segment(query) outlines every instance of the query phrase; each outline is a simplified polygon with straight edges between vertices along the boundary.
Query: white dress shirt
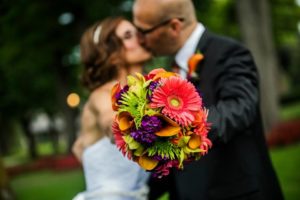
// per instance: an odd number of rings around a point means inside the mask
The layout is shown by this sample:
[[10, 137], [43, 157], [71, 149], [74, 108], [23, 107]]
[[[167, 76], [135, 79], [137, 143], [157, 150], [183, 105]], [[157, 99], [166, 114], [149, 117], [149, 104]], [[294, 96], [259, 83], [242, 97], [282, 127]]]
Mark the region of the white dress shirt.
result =
[[202, 23], [198, 23], [196, 27], [183, 46], [177, 53], [175, 57], [175, 60], [177, 64], [180, 68], [180, 75], [185, 78], [187, 77], [188, 67], [188, 61], [191, 56], [195, 53], [198, 43], [202, 36], [205, 30], [205, 28]]

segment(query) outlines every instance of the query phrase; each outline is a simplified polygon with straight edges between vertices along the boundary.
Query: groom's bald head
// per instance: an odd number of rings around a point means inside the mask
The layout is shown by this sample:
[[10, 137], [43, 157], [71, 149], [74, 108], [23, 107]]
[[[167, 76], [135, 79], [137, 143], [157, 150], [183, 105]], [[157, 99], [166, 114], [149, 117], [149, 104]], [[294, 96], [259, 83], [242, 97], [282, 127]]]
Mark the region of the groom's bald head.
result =
[[135, 0], [133, 8], [134, 19], [134, 23], [140, 32], [141, 43], [148, 49], [152, 51], [156, 55], [173, 55], [182, 47], [186, 40], [194, 29], [196, 27], [197, 21], [193, 4], [191, 0]]
[[188, 25], [191, 23], [196, 21], [196, 18], [194, 6], [191, 0], [135, 0], [133, 11], [136, 16], [135, 19], [140, 17], [147, 22], [152, 24], [156, 24], [162, 21], [164, 21], [173, 18], [180, 18], [184, 19], [184, 24]]

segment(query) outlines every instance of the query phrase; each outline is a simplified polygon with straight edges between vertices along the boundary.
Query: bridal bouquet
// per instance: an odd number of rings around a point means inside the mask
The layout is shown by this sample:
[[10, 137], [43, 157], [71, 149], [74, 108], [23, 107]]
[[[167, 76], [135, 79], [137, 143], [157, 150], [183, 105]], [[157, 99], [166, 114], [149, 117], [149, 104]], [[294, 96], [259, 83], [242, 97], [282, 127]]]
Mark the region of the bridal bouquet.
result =
[[193, 84], [182, 78], [177, 73], [168, 72], [162, 69], [156, 69], [144, 76], [138, 73], [134, 76], [127, 76], [127, 84], [123, 87], [118, 83], [112, 88], [112, 107], [117, 113], [113, 123], [113, 132], [115, 139], [115, 143], [122, 153], [130, 159], [136, 162], [145, 170], [153, 172], [153, 176], [160, 177], [168, 175], [171, 168], [183, 169], [184, 164], [198, 159], [207, 153], [212, 144], [207, 137], [210, 125], [207, 121], [208, 111], [202, 106], [202, 100]]

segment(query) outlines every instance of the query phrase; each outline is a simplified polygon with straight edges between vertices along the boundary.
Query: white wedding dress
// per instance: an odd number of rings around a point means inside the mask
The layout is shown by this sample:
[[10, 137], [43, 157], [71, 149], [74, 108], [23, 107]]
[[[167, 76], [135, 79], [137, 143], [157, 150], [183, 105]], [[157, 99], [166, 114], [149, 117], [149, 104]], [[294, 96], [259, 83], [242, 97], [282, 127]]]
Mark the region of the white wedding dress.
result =
[[114, 144], [111, 143], [109, 139], [105, 137], [94, 144], [88, 147], [84, 150], [82, 159], [87, 191], [78, 194], [73, 200], [142, 200], [147, 200], [148, 188], [146, 184], [149, 177], [150, 173], [145, 172], [138, 164], [124, 157]]

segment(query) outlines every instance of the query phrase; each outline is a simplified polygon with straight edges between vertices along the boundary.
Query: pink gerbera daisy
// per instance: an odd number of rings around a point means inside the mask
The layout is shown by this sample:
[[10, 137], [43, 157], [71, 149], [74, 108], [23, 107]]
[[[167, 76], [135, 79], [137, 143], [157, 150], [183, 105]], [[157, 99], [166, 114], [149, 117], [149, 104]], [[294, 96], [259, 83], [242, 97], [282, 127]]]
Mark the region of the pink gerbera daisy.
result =
[[200, 110], [202, 105], [202, 100], [196, 90], [193, 84], [182, 78], [174, 76], [166, 79], [162, 79], [161, 85], [154, 90], [150, 105], [152, 109], [153, 108], [163, 108], [162, 113], [167, 116], [174, 120], [178, 123], [185, 126], [189, 125], [193, 122], [195, 118], [194, 113]]

